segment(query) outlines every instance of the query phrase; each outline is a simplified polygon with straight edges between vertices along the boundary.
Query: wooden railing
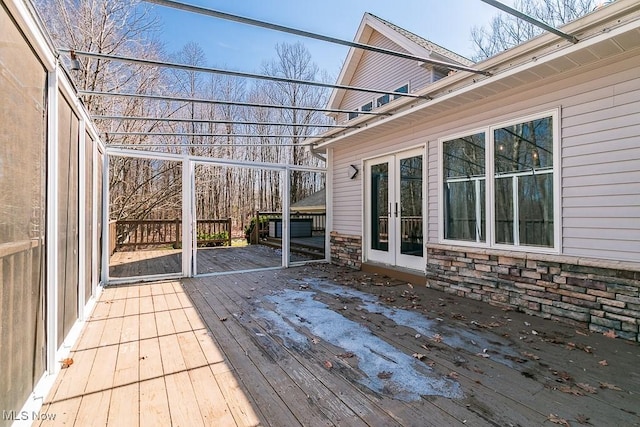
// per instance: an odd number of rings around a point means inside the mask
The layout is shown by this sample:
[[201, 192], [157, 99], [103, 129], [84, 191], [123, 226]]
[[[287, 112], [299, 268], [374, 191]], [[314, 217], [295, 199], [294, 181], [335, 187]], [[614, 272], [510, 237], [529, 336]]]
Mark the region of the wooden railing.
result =
[[[110, 222], [110, 248], [112, 252], [127, 249], [136, 249], [152, 247], [171, 246], [176, 249], [182, 247], [182, 224], [180, 219], [173, 220], [120, 220]], [[228, 219], [209, 219], [197, 220], [197, 228], [196, 233], [198, 246], [230, 246], [232, 221]]]

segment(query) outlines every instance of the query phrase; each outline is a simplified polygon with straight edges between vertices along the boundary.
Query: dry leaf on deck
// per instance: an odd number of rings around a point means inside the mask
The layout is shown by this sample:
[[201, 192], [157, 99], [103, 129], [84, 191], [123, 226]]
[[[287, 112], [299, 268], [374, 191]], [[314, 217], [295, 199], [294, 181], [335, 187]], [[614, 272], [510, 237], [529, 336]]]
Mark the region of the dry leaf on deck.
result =
[[227, 317], [221, 317], [219, 320], [223, 322], [227, 320]]
[[354, 356], [356, 355], [352, 352], [347, 352], [339, 354], [336, 356], [343, 359], [356, 357]]
[[602, 334], [605, 335], [603, 336], [610, 338], [616, 338], [617, 336], [614, 330], [610, 330]]
[[524, 351], [526, 352], [522, 352], [522, 354], [523, 356], [533, 360], [539, 360], [540, 358], [540, 357], [532, 353], [531, 353]]
[[555, 424], [558, 424], [567, 427], [571, 427], [567, 420], [559, 417], [558, 416], [554, 414], [550, 414], [547, 420]]
[[614, 390], [621, 391], [622, 389], [615, 385], [608, 383], [604, 382], [600, 382], [600, 388], [605, 389], [609, 389]]
[[419, 359], [417, 360], [421, 360], [426, 356], [420, 353], [414, 353], [412, 356], [415, 358]]
[[594, 387], [586, 383], [577, 383], [576, 386], [585, 391], [592, 394], [596, 394], [597, 393], [597, 389]]
[[437, 343], [443, 342], [442, 341], [442, 336], [440, 334], [436, 334], [430, 339], [433, 341]]
[[60, 367], [63, 369], [65, 369], [71, 366], [74, 362], [72, 358], [66, 358], [61, 361], [62, 366]]
[[316, 344], [320, 343], [320, 339], [314, 337], [312, 340], [313, 345], [314, 344]]
[[584, 425], [591, 425], [591, 423], [589, 421], [590, 418], [582, 414], [578, 414], [576, 417], [576, 421], [581, 424]]
[[327, 369], [331, 369], [333, 366], [331, 362], [327, 360], [325, 360], [324, 363], [325, 368]]
[[558, 387], [558, 390], [564, 393], [565, 393], [577, 396], [583, 396], [584, 394], [581, 390], [576, 387], [572, 387], [567, 385], [563, 386]]
[[382, 371], [377, 374], [378, 378], [383, 379], [389, 379], [392, 375], [392, 373], [387, 371]]
[[602, 360], [598, 362], [599, 365], [604, 366], [608, 366], [608, 364], [607, 360]]
[[457, 379], [459, 378], [459, 374], [453, 371], [451, 372], [446, 376], [452, 379]]

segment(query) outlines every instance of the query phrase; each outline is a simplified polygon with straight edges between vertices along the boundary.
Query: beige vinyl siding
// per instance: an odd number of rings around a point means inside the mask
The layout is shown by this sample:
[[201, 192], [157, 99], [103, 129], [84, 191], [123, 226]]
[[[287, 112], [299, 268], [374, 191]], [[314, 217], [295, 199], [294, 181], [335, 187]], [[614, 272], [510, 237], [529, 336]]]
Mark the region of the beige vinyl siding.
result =
[[[419, 66], [417, 61], [402, 59], [388, 55], [365, 51], [361, 57], [357, 70], [348, 85], [392, 91], [408, 83], [409, 89], [413, 92], [431, 83], [432, 75], [430, 70]], [[375, 100], [382, 95], [363, 92], [347, 91], [339, 107], [341, 109], [353, 110], [373, 100], [375, 108]], [[368, 44], [400, 52], [409, 53], [398, 45], [378, 32], [373, 32]], [[347, 120], [347, 116], [343, 114], [338, 116], [338, 123]]]
[[388, 129], [357, 145], [348, 141], [335, 147], [334, 204], [342, 212], [358, 212], [358, 215], [335, 216], [334, 230], [350, 234], [361, 235], [362, 187], [362, 174], [355, 180], [348, 180], [345, 171], [349, 164], [361, 164], [362, 159], [390, 153], [421, 144], [428, 144], [428, 224], [427, 237], [429, 242], [438, 242], [438, 138], [486, 127], [534, 113], [560, 108], [561, 142], [561, 177], [562, 254], [626, 261], [640, 261], [640, 76], [637, 69], [639, 54], [636, 50], [636, 55], [628, 54], [617, 61], [611, 58], [580, 72], [573, 71], [544, 85], [540, 82], [468, 103], [466, 107], [435, 115], [421, 123], [404, 124], [397, 132]]

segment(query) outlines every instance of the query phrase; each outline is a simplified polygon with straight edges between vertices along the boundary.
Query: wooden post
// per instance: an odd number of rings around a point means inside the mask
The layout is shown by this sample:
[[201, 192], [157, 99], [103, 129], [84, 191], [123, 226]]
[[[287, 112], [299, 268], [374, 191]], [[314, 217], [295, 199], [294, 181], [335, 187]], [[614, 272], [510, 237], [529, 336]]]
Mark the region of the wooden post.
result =
[[230, 216], [227, 221], [228, 239], [228, 246], [232, 246], [232, 219]]
[[256, 212], [256, 218], [252, 239], [252, 244], [258, 244], [259, 242], [260, 234], [259, 236], [260, 230], [260, 212], [258, 209]]

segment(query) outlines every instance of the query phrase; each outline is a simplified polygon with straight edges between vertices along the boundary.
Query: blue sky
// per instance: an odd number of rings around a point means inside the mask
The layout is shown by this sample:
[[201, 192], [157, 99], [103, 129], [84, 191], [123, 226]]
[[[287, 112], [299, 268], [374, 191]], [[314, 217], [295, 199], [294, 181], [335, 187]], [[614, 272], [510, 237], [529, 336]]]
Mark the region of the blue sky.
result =
[[[364, 13], [369, 12], [467, 57], [473, 54], [470, 32], [473, 26], [486, 25], [498, 10], [478, 0], [323, 0], [319, 1], [301, 0], [178, 0], [191, 4], [347, 40], [352, 40]], [[204, 50], [210, 66], [249, 72], [260, 72], [262, 64], [275, 56], [275, 45], [282, 42], [292, 43], [302, 41], [310, 52], [314, 61], [333, 77], [337, 76], [349, 48], [342, 46], [195, 14], [159, 6], [152, 6], [162, 23], [162, 38], [169, 53], [176, 52], [188, 42], [197, 42]], [[506, 0], [505, 4], [512, 4], [512, 0]]]

